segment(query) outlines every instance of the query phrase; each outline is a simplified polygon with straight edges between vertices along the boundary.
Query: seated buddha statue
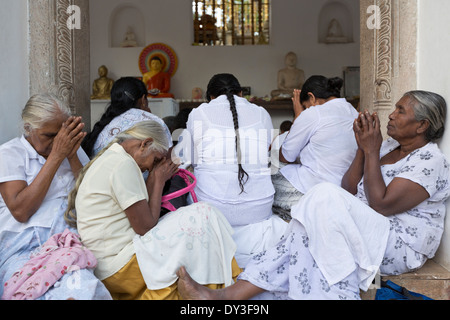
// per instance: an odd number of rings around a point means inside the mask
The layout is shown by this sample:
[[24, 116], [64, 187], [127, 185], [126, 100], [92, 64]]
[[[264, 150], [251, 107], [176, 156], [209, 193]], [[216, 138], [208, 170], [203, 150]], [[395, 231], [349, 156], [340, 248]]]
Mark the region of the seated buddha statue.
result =
[[99, 78], [94, 80], [93, 85], [93, 92], [91, 96], [92, 101], [93, 100], [106, 100], [110, 99], [111, 92], [114, 82], [115, 81], [107, 77], [108, 73], [108, 70], [106, 66], [102, 65], [103, 66], [100, 66], [98, 70]]
[[121, 47], [125, 48], [132, 47], [137, 47], [138, 45], [136, 39], [136, 37], [131, 27], [128, 27], [127, 32], [126, 32], [124, 41], [121, 43]]
[[143, 74], [143, 82], [146, 84], [150, 99], [151, 98], [174, 98], [174, 95], [170, 93], [170, 84], [171, 78], [170, 74], [162, 70], [162, 60], [158, 57], [153, 57], [150, 61], [150, 71]]
[[343, 30], [338, 20], [334, 19], [332, 19], [329, 25], [326, 40], [325, 42], [329, 44], [336, 43], [347, 43], [349, 42], [346, 36], [344, 35]]
[[293, 52], [288, 52], [285, 58], [285, 68], [280, 70], [278, 73], [278, 78], [277, 80], [278, 88], [270, 93], [273, 100], [279, 100], [290, 99], [292, 98], [294, 89], [301, 89], [305, 81], [305, 75], [303, 70], [297, 68], [297, 55]]

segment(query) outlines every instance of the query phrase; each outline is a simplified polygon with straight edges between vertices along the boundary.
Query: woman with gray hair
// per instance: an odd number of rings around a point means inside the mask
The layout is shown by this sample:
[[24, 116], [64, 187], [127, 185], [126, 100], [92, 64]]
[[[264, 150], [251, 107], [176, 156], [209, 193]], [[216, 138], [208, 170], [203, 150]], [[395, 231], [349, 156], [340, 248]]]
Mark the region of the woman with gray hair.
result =
[[383, 142], [378, 114], [361, 113], [354, 123], [354, 130], [358, 148], [354, 161], [342, 181], [343, 188], [327, 183], [314, 186], [292, 209], [292, 220], [283, 240], [275, 247], [254, 257], [253, 261], [240, 276], [236, 284], [223, 290], [212, 292], [198, 287], [182, 267], [179, 271], [181, 292], [188, 298], [228, 298], [243, 299], [268, 291], [282, 295], [288, 299], [360, 299], [359, 290], [366, 291], [379, 270], [382, 275], [396, 275], [416, 270], [422, 267], [428, 259], [433, 258], [439, 246], [443, 233], [446, 208], [445, 203], [450, 193], [450, 170], [448, 161], [435, 142], [443, 136], [447, 109], [445, 100], [433, 92], [413, 91], [405, 94], [397, 104], [395, 110], [389, 117], [387, 132], [390, 138]]
[[[162, 192], [166, 181], [178, 171], [178, 165], [172, 162], [169, 152], [169, 140], [162, 125], [154, 121], [143, 121], [120, 133], [83, 169], [69, 198], [69, 205], [65, 215], [67, 221], [78, 229], [82, 242], [96, 256], [98, 263], [95, 273], [106, 286], [115, 300], [179, 299], [176, 272], [180, 265], [185, 265], [199, 282], [215, 287], [232, 282], [233, 270], [235, 277], [240, 272], [234, 259], [235, 245], [231, 236], [231, 227], [220, 211], [203, 202], [195, 203], [160, 217]], [[141, 173], [149, 171], [149, 176], [145, 181]]]
[[[74, 184], [75, 179], [82, 167], [89, 159], [80, 147], [81, 142], [85, 135], [82, 131], [84, 127], [81, 117], [72, 117], [68, 107], [55, 97], [47, 94], [40, 94], [30, 97], [22, 113], [24, 135], [0, 146], [0, 245], [2, 249], [0, 255], [0, 296], [7, 287], [6, 281], [29, 261], [37, 249], [53, 236], [63, 232], [68, 226], [62, 217], [67, 205], [67, 197]], [[58, 287], [48, 282], [46, 287], [31, 276], [28, 280], [33, 283], [24, 292], [21, 288], [7, 296], [12, 298], [29, 297], [40, 299], [58, 299], [75, 298], [82, 299], [111, 298], [103, 285], [95, 277], [92, 272], [82, 269], [80, 274], [84, 290], [67, 290], [70, 283], [70, 274], [60, 278]], [[37, 294], [37, 283], [47, 288], [44, 294]], [[92, 290], [88, 290], [88, 285]]]

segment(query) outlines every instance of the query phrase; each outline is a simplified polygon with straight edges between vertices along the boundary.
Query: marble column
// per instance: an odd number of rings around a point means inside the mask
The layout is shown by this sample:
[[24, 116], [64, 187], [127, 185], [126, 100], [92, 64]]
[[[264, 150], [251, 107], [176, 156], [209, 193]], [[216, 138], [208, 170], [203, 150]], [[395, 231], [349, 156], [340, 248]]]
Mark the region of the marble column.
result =
[[[386, 128], [389, 114], [395, 109], [395, 105], [405, 92], [417, 89], [417, 40], [418, 0], [360, 0], [361, 22], [361, 110], [367, 109], [372, 112], [376, 111], [380, 116], [382, 132], [386, 139]], [[374, 14], [378, 15], [378, 22], [374, 18]]]
[[[29, 14], [29, 55], [30, 95], [47, 92], [55, 94], [61, 99], [68, 103], [74, 114], [82, 116], [86, 123], [90, 123], [90, 51], [89, 0], [28, 0]], [[74, 7], [76, 11], [71, 10]]]

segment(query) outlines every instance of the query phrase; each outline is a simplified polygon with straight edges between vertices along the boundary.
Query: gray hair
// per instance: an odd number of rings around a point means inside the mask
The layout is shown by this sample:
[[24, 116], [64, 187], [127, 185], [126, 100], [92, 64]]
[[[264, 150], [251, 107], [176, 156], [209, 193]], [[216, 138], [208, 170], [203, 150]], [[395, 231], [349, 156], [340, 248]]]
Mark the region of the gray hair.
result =
[[75, 202], [79, 187], [83, 180], [85, 175], [93, 163], [107, 151], [112, 144], [116, 143], [120, 144], [128, 140], [136, 139], [142, 141], [148, 138], [152, 138], [154, 140], [147, 150], [151, 151], [155, 151], [163, 153], [169, 149], [169, 141], [165, 131], [162, 125], [155, 121], [141, 121], [125, 131], [121, 132], [104, 148], [87, 164], [83, 168], [80, 172], [76, 181], [75, 186], [68, 196], [68, 206], [64, 214], [64, 219], [70, 226], [75, 227], [77, 218], [75, 207]]
[[443, 137], [445, 129], [445, 124], [447, 113], [447, 105], [445, 99], [438, 94], [432, 92], [416, 90], [418, 91], [413, 91], [407, 92], [404, 96], [413, 100], [413, 108], [416, 120], [418, 121], [427, 120], [430, 124], [428, 129], [425, 134], [428, 141], [434, 142]]
[[136, 124], [130, 128], [117, 134], [113, 140], [112, 140], [111, 144], [116, 143], [122, 144], [124, 141], [132, 139], [143, 140], [148, 138], [152, 138], [153, 142], [150, 147], [151, 150], [154, 150], [162, 153], [168, 150], [169, 143], [166, 132], [162, 125], [155, 121], [143, 121]]
[[31, 131], [35, 129], [40, 129], [46, 123], [52, 120], [57, 116], [61, 114], [67, 117], [67, 118], [71, 116], [71, 112], [67, 104], [60, 100], [54, 96], [49, 94], [36, 94], [31, 97], [26, 104], [22, 112], [22, 118], [24, 129], [26, 133]]

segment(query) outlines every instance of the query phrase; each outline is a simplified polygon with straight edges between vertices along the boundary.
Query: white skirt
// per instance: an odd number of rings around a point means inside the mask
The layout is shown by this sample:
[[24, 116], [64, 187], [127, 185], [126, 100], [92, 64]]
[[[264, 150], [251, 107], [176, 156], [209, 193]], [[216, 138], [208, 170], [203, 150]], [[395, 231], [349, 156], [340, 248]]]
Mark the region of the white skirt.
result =
[[291, 299], [359, 299], [359, 290], [367, 290], [381, 265], [387, 244], [390, 226], [389, 220], [376, 212], [358, 199], [341, 188], [330, 183], [324, 183], [314, 187], [302, 197], [298, 204], [292, 208], [292, 220], [282, 240], [276, 246], [253, 257], [239, 279], [246, 280], [263, 289]]
[[267, 219], [263, 221], [243, 226], [234, 227], [234, 231], [233, 238], [237, 246], [235, 257], [238, 264], [241, 268], [245, 268], [254, 255], [256, 255], [275, 246], [281, 239], [285, 232], [289, 224], [276, 215], [272, 215]]
[[242, 202], [237, 204], [225, 203], [210, 199], [207, 202], [222, 212], [232, 227], [234, 232], [232, 237], [237, 246], [235, 256], [236, 260], [240, 268], [245, 268], [252, 256], [270, 248], [278, 243], [286, 230], [288, 223], [272, 212], [273, 196], [255, 201]]
[[232, 262], [236, 249], [236, 245], [232, 238], [233, 230], [221, 212], [210, 204], [203, 202], [198, 202], [167, 214], [160, 219], [157, 225], [143, 236], [136, 235], [133, 240], [136, 255], [140, 269], [149, 290], [156, 290], [165, 288], [176, 282], [178, 278], [176, 272], [181, 266], [185, 266], [187, 271], [193, 279], [201, 284], [221, 284], [230, 285], [234, 282], [232, 278]]

